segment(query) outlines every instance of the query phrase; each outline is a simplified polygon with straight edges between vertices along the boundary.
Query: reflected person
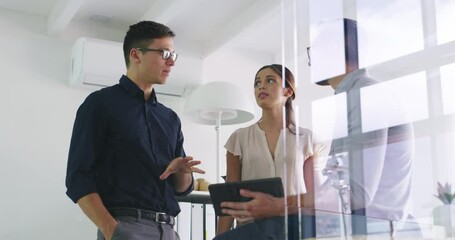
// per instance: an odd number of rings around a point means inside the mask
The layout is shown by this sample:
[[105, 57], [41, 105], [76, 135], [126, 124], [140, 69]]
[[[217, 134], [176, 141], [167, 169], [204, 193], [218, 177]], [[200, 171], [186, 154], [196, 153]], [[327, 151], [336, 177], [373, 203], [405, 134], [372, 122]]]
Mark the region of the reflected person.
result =
[[[344, 33], [346, 69], [346, 73], [317, 83], [321, 85], [329, 85], [335, 90], [335, 94], [345, 93], [347, 99], [348, 137], [333, 140], [326, 169], [335, 170], [340, 167], [346, 167], [350, 170], [345, 173], [343, 181], [350, 183], [350, 195], [341, 201], [349, 200], [350, 208], [353, 214], [374, 218], [397, 221], [406, 221], [413, 218], [409, 212], [409, 205], [411, 197], [412, 167], [414, 148], [414, 138], [412, 125], [408, 123], [393, 126], [391, 120], [394, 114], [403, 114], [398, 102], [392, 102], [393, 96], [389, 91], [381, 91], [382, 98], [381, 102], [388, 110], [388, 114], [374, 120], [382, 128], [366, 132], [365, 117], [362, 121], [362, 108], [371, 107], [365, 100], [362, 105], [361, 90], [366, 87], [380, 83], [369, 77], [365, 69], [359, 69], [358, 54], [357, 25], [356, 21], [349, 19], [343, 19]], [[326, 193], [327, 187], [323, 187], [317, 196], [317, 207], [329, 206]]]

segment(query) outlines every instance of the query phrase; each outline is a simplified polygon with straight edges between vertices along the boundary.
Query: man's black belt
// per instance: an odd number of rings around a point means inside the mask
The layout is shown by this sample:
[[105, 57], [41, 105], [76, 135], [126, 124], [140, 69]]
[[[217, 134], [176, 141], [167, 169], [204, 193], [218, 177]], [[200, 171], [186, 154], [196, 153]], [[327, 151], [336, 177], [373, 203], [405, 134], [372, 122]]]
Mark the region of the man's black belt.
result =
[[123, 216], [127, 216], [134, 217], [142, 219], [146, 219], [154, 221], [158, 223], [164, 224], [168, 224], [174, 227], [175, 221], [174, 217], [162, 212], [157, 212], [146, 210], [137, 209], [131, 208], [111, 208], [113, 209], [109, 209], [109, 211], [114, 217]]

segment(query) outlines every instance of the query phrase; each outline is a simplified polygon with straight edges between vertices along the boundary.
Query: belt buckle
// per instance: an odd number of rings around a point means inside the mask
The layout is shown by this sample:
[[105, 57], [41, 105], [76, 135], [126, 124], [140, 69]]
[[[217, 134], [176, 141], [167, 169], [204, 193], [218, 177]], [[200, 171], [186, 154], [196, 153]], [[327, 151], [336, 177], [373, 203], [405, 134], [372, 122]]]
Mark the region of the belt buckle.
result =
[[[156, 212], [155, 215], [155, 222], [162, 224], [167, 224], [166, 220], [165, 222], [166, 218], [166, 215], [168, 214], [161, 212]], [[163, 219], [162, 221], [160, 220], [160, 216], [162, 216], [161, 220], [162, 219]]]

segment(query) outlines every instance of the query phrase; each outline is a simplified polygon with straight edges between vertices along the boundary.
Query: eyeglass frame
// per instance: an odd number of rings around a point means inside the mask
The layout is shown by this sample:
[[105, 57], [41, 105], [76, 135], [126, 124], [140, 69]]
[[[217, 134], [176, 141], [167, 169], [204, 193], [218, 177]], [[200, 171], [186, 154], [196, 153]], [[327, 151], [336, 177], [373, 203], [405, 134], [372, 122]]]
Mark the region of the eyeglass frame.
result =
[[308, 60], [308, 66], [311, 67], [311, 47], [308, 47], [306, 48]]
[[165, 49], [161, 49], [143, 48], [135, 48], [138, 50], [142, 52], [146, 52], [150, 51], [161, 52], [162, 54], [162, 58], [165, 60], [172, 59], [175, 63], [179, 55], [175, 52], [176, 51], [172, 52], [170, 51]]

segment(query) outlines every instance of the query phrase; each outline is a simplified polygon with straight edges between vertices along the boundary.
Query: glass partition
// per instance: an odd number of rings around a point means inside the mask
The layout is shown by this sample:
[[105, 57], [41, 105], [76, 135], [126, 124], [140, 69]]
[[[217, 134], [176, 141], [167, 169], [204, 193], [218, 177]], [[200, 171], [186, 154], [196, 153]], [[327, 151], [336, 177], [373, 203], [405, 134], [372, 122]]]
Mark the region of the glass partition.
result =
[[[455, 131], [454, 90], [455, 39], [450, 26], [454, 19], [450, 13], [454, 6], [453, 1], [443, 0], [400, 1], [388, 0], [353, 0], [337, 1], [315, 0], [304, 1], [294, 0], [280, 0], [281, 50], [279, 55], [274, 56], [273, 61], [287, 67], [294, 73], [297, 96], [294, 102], [294, 110], [296, 125], [293, 142], [288, 138], [279, 138], [282, 145], [296, 144], [295, 150], [284, 153], [296, 155], [296, 160], [282, 168], [280, 173], [286, 180], [284, 190], [296, 185], [297, 192], [285, 192], [284, 205], [285, 217], [276, 215], [276, 209], [269, 209], [274, 215], [237, 226], [238, 231], [251, 231], [248, 236], [280, 236], [273, 239], [353, 239], [366, 236], [370, 239], [443, 239], [453, 237], [455, 214], [436, 197], [438, 193], [438, 183], [455, 185], [455, 160]], [[313, 156], [313, 189], [307, 186], [305, 177], [308, 173], [299, 163], [306, 161], [308, 156]], [[309, 129], [312, 133], [303, 140], [301, 133]], [[304, 143], [304, 155], [295, 152]]]
[[[310, 0], [307, 4], [293, 11], [307, 13], [308, 20], [306, 41], [301, 41], [300, 45], [307, 44], [305, 51], [300, 47], [294, 47], [299, 78], [301, 82], [297, 91], [302, 95], [308, 94], [309, 105], [304, 101], [298, 101], [300, 116], [299, 126], [310, 127], [317, 142], [325, 148], [319, 156], [319, 164], [315, 168], [315, 176], [321, 176], [320, 184], [315, 186], [314, 201], [315, 213], [313, 238], [322, 239], [351, 239], [352, 235], [369, 235], [368, 239], [392, 239], [393, 234], [400, 232], [405, 239], [444, 239], [452, 236], [454, 228], [451, 224], [455, 218], [455, 212], [442, 217], [439, 213], [444, 204], [434, 196], [438, 194], [437, 183], [455, 184], [455, 176], [450, 172], [455, 164], [453, 144], [455, 139], [454, 90], [455, 39], [450, 24], [454, 19], [450, 13], [455, 6], [453, 1], [442, 0], [414, 1], [351, 0], [332, 2]], [[357, 59], [353, 58], [349, 49], [353, 48], [349, 27], [344, 18], [355, 19], [356, 51]], [[326, 87], [335, 94], [314, 95], [311, 91], [315, 89], [316, 83], [323, 84], [326, 79]], [[302, 112], [312, 115], [306, 119]], [[296, 23], [286, 21], [285, 25], [291, 25]], [[284, 63], [293, 61], [288, 59]]]

